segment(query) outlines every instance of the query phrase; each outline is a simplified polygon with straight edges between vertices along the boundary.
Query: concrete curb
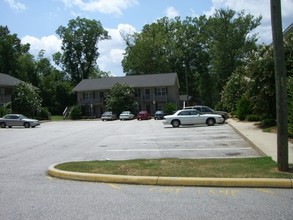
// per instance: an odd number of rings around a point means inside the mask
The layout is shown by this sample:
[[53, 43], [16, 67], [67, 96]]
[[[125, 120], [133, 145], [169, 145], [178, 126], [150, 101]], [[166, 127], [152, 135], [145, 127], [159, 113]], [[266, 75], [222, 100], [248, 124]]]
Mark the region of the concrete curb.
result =
[[48, 175], [59, 178], [66, 179], [82, 181], [97, 182], [116, 183], [131, 184], [150, 185], [173, 186], [199, 186], [222, 187], [244, 187], [267, 188], [293, 188], [293, 179], [262, 178], [203, 178], [181, 177], [171, 177], [149, 176], [132, 176], [120, 175], [98, 174], [93, 174], [76, 172], [72, 172], [55, 169], [56, 164], [52, 165], [48, 168]]

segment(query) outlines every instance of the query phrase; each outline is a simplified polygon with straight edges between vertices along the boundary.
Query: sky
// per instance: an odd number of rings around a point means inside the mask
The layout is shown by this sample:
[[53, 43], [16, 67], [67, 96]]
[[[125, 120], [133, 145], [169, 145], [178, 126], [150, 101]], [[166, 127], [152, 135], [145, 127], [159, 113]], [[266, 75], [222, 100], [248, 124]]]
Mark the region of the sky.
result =
[[[56, 32], [59, 26], [67, 26], [69, 20], [74, 19], [78, 16], [89, 19], [94, 19], [101, 22], [102, 26], [111, 35], [111, 40], [100, 41], [98, 45], [100, 55], [97, 62], [101, 70], [108, 72], [109, 70], [113, 76], [124, 76], [123, 69], [121, 63], [126, 46], [121, 36], [121, 33], [126, 34], [136, 32], [140, 32], [145, 24], [150, 24], [165, 16], [171, 18], [178, 16], [183, 20], [187, 17], [197, 17], [203, 15], [209, 16], [213, 15], [216, 9], [225, 9], [229, 8], [238, 12], [244, 10], [246, 14], [250, 14], [256, 16], [262, 16], [261, 24], [255, 31], [259, 37], [258, 43], [263, 43], [268, 44], [272, 41], [270, 5], [270, 0], [0, 0], [0, 26], [7, 26], [11, 34], [16, 34], [23, 44], [30, 43], [30, 53], [36, 56], [42, 48], [45, 52], [45, 56], [51, 59], [51, 55], [59, 51], [62, 43]], [[281, 0], [282, 10], [282, 22], [283, 30], [293, 23], [293, 0]]]

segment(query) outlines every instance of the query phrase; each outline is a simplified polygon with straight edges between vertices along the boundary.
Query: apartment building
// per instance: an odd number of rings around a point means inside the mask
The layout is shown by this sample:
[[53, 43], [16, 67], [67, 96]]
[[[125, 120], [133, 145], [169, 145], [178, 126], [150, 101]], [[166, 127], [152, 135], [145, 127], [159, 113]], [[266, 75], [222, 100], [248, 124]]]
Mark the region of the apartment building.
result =
[[178, 107], [179, 103], [179, 83], [177, 73], [164, 73], [160, 74], [137, 75], [118, 77], [114, 77], [90, 79], [84, 79], [72, 90], [77, 93], [77, 99], [78, 105], [80, 105], [86, 115], [91, 116], [100, 117], [103, 112], [106, 111], [106, 100], [107, 94], [113, 85], [117, 83], [129, 85], [129, 86], [134, 88], [135, 92], [135, 98], [138, 105], [138, 110], [145, 110], [153, 114], [158, 110], [163, 110], [166, 103], [175, 103]]

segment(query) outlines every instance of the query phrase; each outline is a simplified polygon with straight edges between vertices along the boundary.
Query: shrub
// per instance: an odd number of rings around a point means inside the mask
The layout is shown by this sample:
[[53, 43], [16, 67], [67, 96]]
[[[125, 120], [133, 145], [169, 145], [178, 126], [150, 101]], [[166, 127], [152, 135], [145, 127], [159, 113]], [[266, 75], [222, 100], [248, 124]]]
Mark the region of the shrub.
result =
[[266, 128], [276, 126], [276, 120], [274, 119], [265, 119], [261, 121], [261, 126], [262, 128]]
[[2, 117], [7, 114], [11, 113], [11, 109], [9, 109], [5, 107], [0, 107], [0, 117]]
[[257, 115], [247, 115], [246, 118], [247, 121], [260, 121], [261, 120], [261, 116]]
[[164, 107], [164, 111], [166, 115], [170, 115], [173, 114], [174, 110], [175, 112], [177, 108], [176, 105], [177, 104], [171, 103], [167, 103]]
[[51, 114], [48, 110], [48, 109], [45, 108], [41, 108], [41, 109], [38, 113], [37, 119], [40, 120], [50, 120], [51, 118]]
[[240, 120], [245, 120], [246, 116], [252, 113], [251, 105], [250, 101], [246, 96], [242, 96], [238, 101], [237, 104], [236, 115], [239, 119]]
[[70, 111], [70, 119], [75, 120], [80, 119], [82, 115], [81, 109], [77, 106], [73, 106]]

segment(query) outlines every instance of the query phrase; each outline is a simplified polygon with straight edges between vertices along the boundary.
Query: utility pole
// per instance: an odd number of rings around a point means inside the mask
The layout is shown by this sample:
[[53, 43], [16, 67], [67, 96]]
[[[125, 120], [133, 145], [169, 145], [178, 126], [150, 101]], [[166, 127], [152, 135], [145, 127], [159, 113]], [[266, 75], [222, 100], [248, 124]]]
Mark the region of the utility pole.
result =
[[279, 171], [288, 171], [289, 167], [288, 160], [288, 114], [287, 91], [286, 68], [283, 41], [282, 27], [281, 10], [281, 0], [270, 0], [271, 8], [271, 16], [272, 32], [274, 52], [274, 62], [276, 94], [276, 99], [277, 121], [277, 163]]

